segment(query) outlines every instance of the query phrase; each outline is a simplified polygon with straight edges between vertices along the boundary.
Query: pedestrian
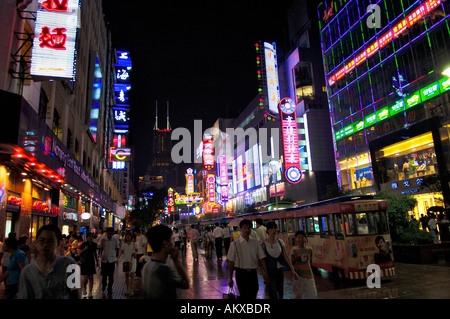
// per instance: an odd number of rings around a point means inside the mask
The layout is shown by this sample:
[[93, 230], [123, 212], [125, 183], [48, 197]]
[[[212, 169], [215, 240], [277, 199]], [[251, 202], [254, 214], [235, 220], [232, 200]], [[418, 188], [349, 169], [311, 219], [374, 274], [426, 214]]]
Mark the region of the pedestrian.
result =
[[293, 266], [298, 276], [296, 280], [294, 280], [293, 289], [294, 299], [317, 299], [317, 292], [315, 284], [314, 277], [311, 266], [313, 251], [311, 247], [306, 245], [308, 241], [305, 231], [297, 231], [295, 234], [295, 239], [296, 245], [292, 248], [290, 253]]
[[125, 274], [125, 280], [127, 292], [124, 294], [129, 297], [134, 297], [134, 286], [135, 274], [137, 266], [137, 244], [133, 239], [132, 232], [127, 232], [124, 238], [123, 244], [120, 249], [119, 255], [117, 260], [121, 260], [123, 257], [123, 271]]
[[239, 225], [241, 232], [240, 237], [231, 244], [229, 250], [227, 257], [228, 263], [229, 287], [233, 287], [233, 273], [235, 270], [235, 278], [239, 293], [241, 299], [256, 299], [259, 287], [257, 269], [259, 264], [262, 270], [262, 274], [266, 284], [270, 283], [267, 272], [267, 268], [265, 259], [266, 257], [260, 244], [256, 239], [250, 238], [252, 223], [250, 220], [243, 219]]
[[216, 251], [217, 259], [222, 259], [223, 257], [223, 230], [220, 226], [219, 223], [215, 223], [215, 227], [216, 226], [213, 231], [213, 234], [215, 246]]
[[225, 255], [229, 254], [228, 253], [229, 248], [231, 241], [231, 230], [226, 223], [224, 223], [223, 232], [223, 240], [225, 251]]
[[264, 225], [263, 221], [261, 218], [257, 218], [259, 219], [256, 219], [256, 227], [257, 225], [256, 233], [256, 239], [261, 242], [264, 240], [268, 237], [267, 230], [267, 229]]
[[[0, 252], [0, 257], [2, 260], [2, 274], [6, 272], [7, 272], [8, 263], [10, 254], [9, 250], [6, 247], [4, 243]], [[8, 284], [8, 277], [5, 277], [4, 279], [0, 281], [1, 282], [3, 282], [6, 290], [7, 290]], [[11, 231], [8, 235], [7, 239], [10, 238], [16, 238], [16, 233], [12, 232]]]
[[268, 287], [269, 297], [271, 299], [283, 299], [284, 273], [284, 268], [290, 269], [293, 273], [295, 280], [298, 276], [295, 271], [285, 247], [285, 243], [281, 239], [277, 238], [277, 226], [275, 222], [268, 222], [266, 228], [267, 228], [268, 236], [261, 244], [265, 254], [269, 279], [270, 283]]
[[439, 233], [437, 228], [438, 222], [437, 222], [435, 214], [432, 214], [428, 222], [428, 228], [431, 234], [432, 233], [434, 237], [434, 243], [437, 244], [439, 243]]
[[181, 237], [179, 231], [178, 233], [178, 228], [174, 227], [173, 230], [172, 235], [172, 239], [173, 237], [175, 247], [178, 247], [181, 251]]
[[[82, 288], [83, 286], [82, 297], [83, 299], [87, 298], [92, 299], [93, 295], [92, 296], [94, 281], [94, 275], [96, 274], [96, 270], [98, 266], [97, 249], [97, 244], [93, 241], [94, 237], [94, 233], [88, 233], [86, 240], [80, 246], [80, 264], [82, 279]], [[87, 288], [89, 282], [89, 295]]]
[[69, 256], [61, 256], [56, 254], [57, 249], [62, 237], [60, 229], [56, 225], [49, 224], [41, 227], [36, 234], [36, 245], [37, 255], [36, 260], [24, 267], [21, 273], [19, 286], [18, 299], [80, 299], [80, 289], [75, 287], [70, 287], [68, 283], [73, 273], [68, 271], [68, 269], [75, 268], [76, 264], [75, 260]]
[[421, 215], [420, 222], [423, 230], [426, 230], [428, 226], [428, 217], [423, 215], [422, 213]]
[[181, 248], [182, 254], [184, 254], [186, 253], [187, 241], [187, 233], [185, 227], [182, 227], [180, 232], [180, 236], [182, 240], [182, 250]]
[[20, 277], [21, 272], [28, 263], [28, 259], [25, 252], [19, 249], [19, 241], [14, 237], [6, 239], [4, 245], [5, 249], [9, 252], [9, 256], [7, 270], [6, 272], [3, 272], [1, 277], [0, 282], [7, 278], [8, 278], [8, 283], [7, 287], [6, 292], [7, 299], [15, 299], [18, 292]]
[[79, 260], [78, 251], [78, 236], [76, 233], [72, 233], [69, 239], [67, 252], [66, 253], [67, 256], [71, 256], [75, 261], [78, 261]]
[[[171, 239], [172, 233], [171, 229], [165, 225], [158, 225], [149, 229], [147, 233], [147, 239], [152, 248], [153, 252], [151, 260], [146, 263], [143, 268], [143, 295], [144, 299], [177, 299], [176, 288], [189, 289], [189, 283], [187, 275], [181, 263], [179, 256], [179, 249], [175, 247]], [[167, 265], [167, 260], [169, 255], [173, 262], [174, 268]]]
[[207, 226], [203, 235], [202, 241], [203, 243], [203, 247], [205, 251], [205, 258], [208, 260], [212, 259], [213, 243], [213, 235], [211, 231], [211, 227], [209, 226]]
[[101, 264], [102, 284], [102, 288], [103, 296], [104, 298], [107, 289], [108, 297], [112, 297], [112, 290], [114, 279], [114, 274], [118, 251], [120, 247], [119, 244], [119, 240], [113, 236], [115, 230], [111, 227], [107, 227], [106, 236], [101, 239], [99, 246], [102, 252], [101, 255]]
[[[234, 241], [238, 238], [240, 237], [240, 232], [237, 226], [233, 226], [233, 230], [231, 238], [232, 241]], [[228, 253], [227, 254], [228, 256]]]
[[30, 262], [32, 257], [31, 254], [31, 249], [29, 245], [28, 244], [28, 236], [24, 234], [23, 236], [22, 234], [18, 241], [19, 245], [19, 247], [18, 248], [23, 251], [26, 255], [29, 263]]
[[[147, 246], [147, 240], [145, 236], [139, 227], [136, 227], [134, 230], [136, 243], [137, 247], [137, 252], [136, 259], [139, 260], [142, 256], [146, 254]], [[136, 279], [140, 279], [141, 277], [141, 271], [143, 264], [139, 263], [136, 268]]]
[[200, 235], [197, 229], [197, 226], [193, 225], [191, 230], [189, 231], [188, 236], [190, 240], [192, 253], [193, 261], [198, 261], [198, 240], [200, 236]]

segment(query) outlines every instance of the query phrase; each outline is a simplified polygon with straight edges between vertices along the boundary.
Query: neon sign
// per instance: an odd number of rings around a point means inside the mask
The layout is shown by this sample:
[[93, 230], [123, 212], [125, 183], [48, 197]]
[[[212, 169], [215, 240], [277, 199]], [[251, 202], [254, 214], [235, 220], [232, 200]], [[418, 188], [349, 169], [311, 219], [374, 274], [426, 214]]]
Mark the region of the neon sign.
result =
[[213, 174], [209, 174], [207, 177], [208, 198], [208, 200], [209, 203], [214, 203], [215, 201], [215, 177]]
[[35, 77], [62, 78], [73, 79], [75, 73], [76, 35], [79, 24], [79, 0], [40, 0], [36, 17], [31, 64], [30, 74]]
[[268, 99], [269, 105], [269, 109], [273, 114], [278, 114], [278, 103], [280, 99], [280, 94], [278, 74], [277, 58], [276, 47], [275, 43], [270, 44], [270, 43], [265, 42], [264, 47], [266, 67], [267, 87]]
[[302, 177], [300, 161], [297, 126], [296, 115], [295, 111], [296, 107], [295, 102], [289, 98], [285, 98], [280, 101], [280, 108], [282, 121], [281, 121], [283, 137], [285, 169], [285, 175], [288, 181], [294, 184], [300, 182]]
[[188, 168], [186, 174], [185, 173], [186, 181], [186, 194], [193, 194], [194, 192], [194, 179], [193, 170], [192, 168]]
[[214, 145], [212, 139], [205, 139], [203, 142], [203, 164], [206, 170], [211, 170], [214, 166], [215, 161], [214, 156]]
[[[362, 52], [356, 55], [355, 62], [356, 67], [363, 62], [366, 58], [370, 58], [372, 56], [380, 49], [386, 45], [394, 39], [398, 37], [409, 27], [410, 28], [419, 21], [427, 14], [431, 12], [441, 4], [441, 0], [428, 0], [427, 2], [417, 8], [409, 15], [399, 23], [392, 27], [392, 29], [382, 36], [377, 40], [370, 45], [365, 48]], [[333, 86], [334, 84], [345, 76], [345, 66], [328, 77], [328, 85]], [[351, 61], [346, 64], [350, 65]]]
[[224, 203], [228, 202], [229, 193], [228, 186], [228, 169], [226, 157], [225, 155], [222, 155], [218, 156], [218, 173], [220, 189], [220, 203]]

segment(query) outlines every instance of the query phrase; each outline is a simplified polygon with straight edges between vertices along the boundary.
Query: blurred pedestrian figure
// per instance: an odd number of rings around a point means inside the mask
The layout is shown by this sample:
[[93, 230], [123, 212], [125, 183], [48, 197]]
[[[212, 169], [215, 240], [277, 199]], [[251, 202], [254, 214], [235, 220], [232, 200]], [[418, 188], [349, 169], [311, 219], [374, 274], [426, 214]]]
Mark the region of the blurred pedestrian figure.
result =
[[28, 244], [28, 236], [26, 235], [21, 235], [18, 241], [19, 245], [19, 247], [18, 248], [23, 251], [26, 255], [29, 263], [30, 262], [32, 261], [31, 258], [32, 258], [31, 253], [31, 249], [29, 245]]
[[[140, 258], [146, 254], [147, 246], [148, 245], [146, 237], [142, 233], [141, 229], [137, 226], [134, 230], [136, 244], [137, 246], [137, 252], [136, 259], [140, 261]], [[135, 275], [137, 279], [141, 279], [141, 273], [142, 265], [143, 264], [139, 263], [136, 268], [136, 273]]]
[[112, 295], [112, 289], [114, 280], [114, 276], [115, 266], [117, 258], [117, 254], [119, 249], [119, 240], [113, 237], [114, 231], [113, 227], [109, 227], [106, 232], [106, 236], [101, 239], [99, 246], [102, 251], [101, 256], [101, 263], [102, 285], [102, 291], [104, 295], [107, 289], [108, 296], [111, 297]]
[[[91, 300], [93, 298], [92, 291], [93, 293], [94, 277], [96, 273], [96, 268], [98, 267], [97, 250], [97, 244], [93, 241], [94, 237], [94, 234], [90, 233], [87, 236], [87, 240], [80, 245], [80, 264], [82, 279], [82, 284], [83, 290], [82, 295], [83, 299], [87, 297]], [[88, 295], [87, 286], [89, 282], [89, 293]]]
[[193, 261], [198, 261], [198, 242], [200, 235], [197, 229], [197, 226], [193, 225], [191, 230], [189, 231], [188, 236], [190, 240], [192, 253]]
[[420, 220], [421, 226], [423, 230], [427, 230], [428, 224], [428, 219], [426, 215], [425, 217], [422, 213], [421, 216]]
[[123, 269], [122, 269], [125, 274], [125, 280], [127, 291], [125, 294], [126, 296], [133, 297], [134, 295], [134, 284], [135, 274], [137, 266], [137, 245], [135, 241], [133, 241], [133, 237], [131, 233], [127, 232], [125, 236], [119, 253], [118, 260], [123, 259]]
[[269, 284], [270, 282], [267, 272], [267, 268], [265, 259], [266, 257], [260, 244], [256, 239], [250, 238], [252, 223], [251, 221], [245, 219], [241, 221], [239, 226], [241, 230], [240, 237], [231, 244], [229, 250], [227, 257], [228, 263], [229, 287], [233, 287], [233, 272], [235, 271], [236, 282], [241, 300], [242, 299], [256, 299], [259, 287], [257, 269], [259, 264], [262, 270], [262, 274], [266, 283]]
[[69, 239], [67, 252], [66, 253], [67, 256], [71, 256], [75, 261], [78, 261], [79, 260], [78, 251], [78, 236], [76, 233], [72, 233]]
[[207, 226], [204, 231], [202, 240], [204, 249], [205, 251], [205, 257], [207, 260], [211, 260], [212, 259], [213, 243], [213, 237], [210, 226]]
[[213, 235], [215, 243], [216, 254], [218, 259], [222, 259], [223, 255], [223, 230], [220, 226], [219, 223], [216, 223], [213, 231]]
[[187, 232], [185, 228], [186, 227], [182, 227], [180, 231], [180, 235], [182, 242], [182, 248], [181, 250], [184, 255], [186, 253], [187, 243]]
[[283, 299], [284, 293], [283, 294], [284, 278], [284, 267], [288, 267], [294, 273], [294, 279], [298, 279], [298, 275], [295, 271], [285, 247], [285, 243], [280, 239], [277, 238], [277, 226], [275, 222], [268, 222], [267, 227], [268, 236], [261, 244], [266, 256], [267, 269], [270, 282], [268, 289], [270, 299]]
[[234, 241], [238, 238], [239, 238], [240, 234], [240, 232], [237, 226], [234, 226], [233, 228], [232, 237], [231, 235], [231, 240]]
[[296, 245], [292, 248], [290, 253], [293, 266], [298, 275], [298, 279], [294, 280], [293, 291], [294, 295], [294, 299], [317, 299], [317, 292], [315, 284], [314, 277], [311, 267], [312, 257], [313, 252], [311, 247], [306, 245], [307, 243], [307, 237], [305, 231], [297, 231], [295, 234], [295, 239]]
[[438, 223], [434, 214], [432, 214], [428, 222], [428, 228], [431, 234], [432, 233], [434, 236], [434, 242], [435, 244], [439, 243], [439, 234], [438, 229], [437, 227]]
[[256, 239], [261, 242], [264, 240], [268, 237], [267, 230], [267, 229], [264, 225], [263, 221], [261, 218], [257, 218], [259, 219], [256, 219], [256, 227], [257, 225], [256, 233]]
[[[3, 244], [0, 253], [0, 257], [2, 260], [2, 274], [6, 272], [7, 272], [7, 268], [10, 254], [9, 250], [6, 248], [5, 244]], [[6, 276], [5, 278], [0, 281], [1, 282], [3, 282], [6, 290], [7, 290], [8, 284], [8, 277]], [[11, 231], [8, 235], [7, 239], [10, 238], [16, 238], [16, 233], [12, 232]]]
[[7, 299], [15, 299], [18, 292], [20, 278], [20, 274], [24, 267], [28, 264], [28, 260], [26, 254], [19, 247], [19, 241], [14, 237], [5, 239], [4, 246], [9, 253], [8, 265], [6, 272], [3, 272], [0, 281], [2, 281], [8, 277], [8, 283], [6, 293]]
[[[185, 271], [180, 261], [178, 248], [174, 247], [173, 241], [171, 240], [172, 232], [170, 228], [164, 225], [159, 225], [149, 229], [147, 233], [147, 239], [153, 251], [151, 258], [143, 267], [143, 287], [144, 299], [177, 299], [176, 288], [189, 289], [189, 282]], [[175, 269], [166, 264], [168, 256], [171, 256]]]
[[60, 229], [56, 225], [49, 224], [43, 226], [37, 231], [36, 238], [36, 243], [37, 255], [36, 260], [25, 267], [21, 273], [19, 288], [18, 299], [80, 299], [80, 289], [76, 288], [70, 288], [67, 283], [69, 278], [73, 273], [68, 272], [69, 266], [76, 266], [76, 262], [72, 257], [56, 255], [57, 248], [62, 237]]
[[229, 248], [231, 241], [231, 230], [226, 223], [224, 223], [223, 232], [223, 239], [225, 251], [225, 255], [229, 254], [228, 253]]
[[181, 249], [181, 237], [179, 231], [178, 233], [178, 228], [174, 227], [173, 230], [172, 235], [172, 239], [173, 237], [175, 247], [178, 247], [176, 248]]

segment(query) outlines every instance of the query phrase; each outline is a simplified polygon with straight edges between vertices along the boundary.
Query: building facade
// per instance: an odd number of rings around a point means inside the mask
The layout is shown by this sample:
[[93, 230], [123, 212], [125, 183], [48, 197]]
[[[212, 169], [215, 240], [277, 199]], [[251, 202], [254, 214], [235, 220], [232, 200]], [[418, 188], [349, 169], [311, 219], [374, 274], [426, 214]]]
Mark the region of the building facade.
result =
[[430, 206], [444, 206], [444, 202], [449, 203], [448, 167], [450, 158], [449, 153], [449, 77], [444, 74], [450, 63], [448, 19], [450, 11], [450, 2], [435, 0], [419, 1], [409, 0], [387, 1], [350, 0], [346, 1], [324, 1], [317, 8], [320, 24], [324, 66], [326, 78], [338, 180], [341, 187], [354, 193], [372, 194], [381, 191], [415, 196], [418, 202], [413, 214], [418, 219]]
[[[109, 149], [112, 144], [114, 128], [112, 106], [114, 102], [114, 64], [117, 58], [111, 44], [110, 34], [104, 21], [101, 1], [71, 1], [67, 2], [37, 1], [18, 2], [9, 0], [1, 2], [0, 27], [0, 99], [5, 116], [2, 126], [0, 175], [1, 193], [0, 218], [0, 239], [5, 238], [11, 232], [27, 235], [33, 240], [40, 226], [50, 223], [58, 225], [65, 234], [71, 231], [98, 232], [108, 226], [121, 227], [121, 216], [117, 216], [117, 211], [121, 211], [122, 197], [109, 165]], [[70, 70], [63, 74], [58, 73], [66, 68]]]

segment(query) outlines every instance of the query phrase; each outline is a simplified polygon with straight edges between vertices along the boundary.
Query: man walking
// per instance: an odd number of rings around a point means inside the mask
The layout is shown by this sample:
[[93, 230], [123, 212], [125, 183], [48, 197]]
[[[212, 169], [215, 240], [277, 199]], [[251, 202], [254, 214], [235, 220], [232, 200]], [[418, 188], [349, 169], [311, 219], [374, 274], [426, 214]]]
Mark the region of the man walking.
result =
[[198, 240], [200, 236], [200, 235], [197, 229], [196, 230], [196, 226], [193, 226], [191, 230], [189, 230], [188, 236], [190, 239], [193, 261], [198, 261]]
[[214, 225], [216, 226], [213, 232], [213, 236], [215, 241], [216, 254], [218, 259], [222, 259], [223, 255], [223, 230], [220, 226], [218, 222]]
[[114, 233], [114, 229], [111, 227], [107, 228], [106, 236], [101, 239], [99, 246], [102, 252], [101, 259], [102, 285], [102, 291], [105, 295], [106, 288], [108, 293], [108, 297], [112, 297], [112, 289], [114, 278], [115, 265], [117, 262], [117, 254], [120, 247], [119, 240], [115, 237], [113, 237]]
[[267, 228], [265, 227], [262, 219], [261, 218], [257, 218], [259, 219], [256, 219], [256, 223], [257, 227], [256, 232], [256, 236], [257, 240], [261, 242], [265, 240], [268, 236], [267, 232]]
[[259, 288], [257, 271], [258, 265], [261, 266], [262, 274], [267, 285], [269, 281], [264, 252], [260, 244], [257, 240], [250, 237], [252, 222], [244, 219], [240, 223], [241, 234], [239, 238], [231, 243], [227, 257], [228, 262], [229, 287], [233, 287], [233, 271], [235, 271], [236, 282], [239, 292], [240, 298], [245, 299], [256, 299], [258, 290]]
[[[137, 251], [136, 258], [139, 261], [141, 257], [145, 255], [146, 254], [147, 246], [147, 240], [145, 236], [141, 232], [140, 228], [135, 228], [134, 230], [136, 238]], [[141, 272], [143, 264], [142, 263], [138, 263], [136, 269], [136, 279], [142, 278], [141, 277]]]

